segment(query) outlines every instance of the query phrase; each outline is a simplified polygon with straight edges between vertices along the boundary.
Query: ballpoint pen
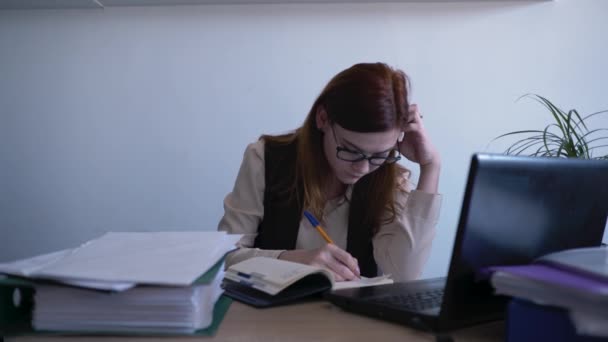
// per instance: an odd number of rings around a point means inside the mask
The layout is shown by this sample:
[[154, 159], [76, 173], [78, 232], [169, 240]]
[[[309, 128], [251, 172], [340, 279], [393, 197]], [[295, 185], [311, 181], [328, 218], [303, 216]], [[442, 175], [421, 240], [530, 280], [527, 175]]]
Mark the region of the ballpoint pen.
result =
[[318, 221], [311, 213], [306, 210], [305, 209], [304, 214], [304, 215], [308, 220], [316, 229], [325, 240], [328, 243], [333, 244], [332, 240], [322, 227], [320, 225]]
[[[317, 219], [311, 213], [306, 210], [305, 209], [304, 214], [304, 215], [308, 220], [316, 229], [325, 240], [328, 244], [334, 244], [332, 240], [322, 227], [320, 225]], [[356, 278], [359, 279], [360, 277], [360, 272], [359, 267], [357, 264]]]

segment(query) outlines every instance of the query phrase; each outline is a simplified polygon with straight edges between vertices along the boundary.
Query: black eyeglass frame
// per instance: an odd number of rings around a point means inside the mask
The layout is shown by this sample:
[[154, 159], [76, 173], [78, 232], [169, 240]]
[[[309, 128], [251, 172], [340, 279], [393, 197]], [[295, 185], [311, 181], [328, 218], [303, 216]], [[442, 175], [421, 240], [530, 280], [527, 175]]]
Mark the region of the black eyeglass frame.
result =
[[[379, 166], [386, 164], [391, 164], [395, 163], [401, 159], [401, 154], [398, 140], [396, 143], [396, 148], [390, 151], [389, 150], [389, 154], [397, 152], [396, 156], [381, 157], [373, 155], [369, 156], [359, 151], [349, 149], [340, 145], [337, 139], [334, 128], [333, 123], [331, 126], [332, 132], [336, 145], [336, 157], [341, 160], [354, 163], [364, 160], [368, 161], [370, 165]], [[358, 155], [358, 157], [350, 159], [340, 155], [341, 152], [346, 152], [350, 153], [354, 155]], [[376, 161], [382, 161], [379, 163]]]

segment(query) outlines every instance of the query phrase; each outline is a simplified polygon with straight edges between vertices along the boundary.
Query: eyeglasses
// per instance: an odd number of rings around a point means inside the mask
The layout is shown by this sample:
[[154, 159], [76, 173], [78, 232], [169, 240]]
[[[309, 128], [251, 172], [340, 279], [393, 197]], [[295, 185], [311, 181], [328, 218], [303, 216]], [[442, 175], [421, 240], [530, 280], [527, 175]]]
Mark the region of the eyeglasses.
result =
[[387, 156], [380, 156], [374, 155], [368, 156], [363, 153], [359, 151], [349, 149], [345, 147], [339, 145], [335, 132], [333, 125], [332, 126], [332, 132], [337, 146], [336, 149], [336, 157], [341, 160], [351, 162], [356, 162], [366, 160], [372, 165], [377, 166], [381, 166], [385, 164], [391, 164], [396, 162], [401, 159], [399, 147], [398, 143], [396, 144], [397, 148], [389, 151]]

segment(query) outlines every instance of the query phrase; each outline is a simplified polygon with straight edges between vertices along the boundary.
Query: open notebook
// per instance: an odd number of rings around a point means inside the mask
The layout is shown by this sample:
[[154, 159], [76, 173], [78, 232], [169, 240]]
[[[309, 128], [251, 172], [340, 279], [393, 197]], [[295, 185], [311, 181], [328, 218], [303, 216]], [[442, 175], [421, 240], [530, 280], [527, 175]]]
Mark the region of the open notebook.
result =
[[394, 283], [388, 275], [371, 278], [362, 277], [358, 280], [338, 282], [334, 281], [331, 272], [323, 268], [267, 257], [255, 257], [233, 265], [226, 270], [223, 286], [227, 295], [235, 299], [257, 307], [265, 307], [283, 304], [330, 290], [387, 284]]

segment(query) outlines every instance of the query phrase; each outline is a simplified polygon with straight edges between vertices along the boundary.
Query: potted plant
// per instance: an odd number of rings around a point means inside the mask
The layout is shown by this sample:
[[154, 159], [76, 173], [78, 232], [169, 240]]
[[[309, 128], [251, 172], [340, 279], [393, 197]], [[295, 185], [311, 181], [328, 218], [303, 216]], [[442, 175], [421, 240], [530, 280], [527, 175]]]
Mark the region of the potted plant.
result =
[[602, 152], [601, 148], [608, 146], [608, 137], [605, 133], [608, 129], [604, 128], [589, 129], [587, 123], [589, 118], [601, 114], [608, 113], [608, 110], [601, 111], [582, 116], [574, 108], [567, 112], [563, 111], [546, 98], [536, 94], [526, 94], [519, 98], [530, 98], [539, 102], [551, 113], [554, 121], [541, 130], [525, 130], [510, 132], [496, 137], [493, 141], [509, 136], [515, 136], [522, 137], [507, 148], [504, 153], [511, 155], [520, 155], [573, 158], [598, 159], [608, 159], [608, 154], [597, 152]]

